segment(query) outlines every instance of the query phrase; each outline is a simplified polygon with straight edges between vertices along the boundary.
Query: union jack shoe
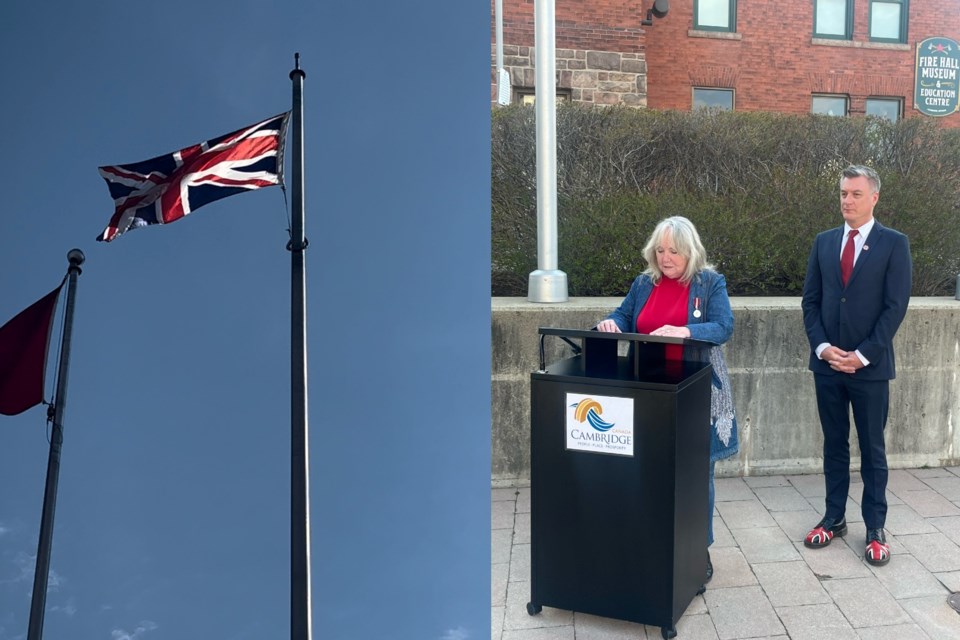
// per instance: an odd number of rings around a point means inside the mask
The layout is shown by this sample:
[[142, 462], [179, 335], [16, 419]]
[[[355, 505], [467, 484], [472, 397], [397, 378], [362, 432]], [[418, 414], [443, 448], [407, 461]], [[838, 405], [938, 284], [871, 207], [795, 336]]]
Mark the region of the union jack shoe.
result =
[[809, 548], [821, 548], [829, 545], [832, 540], [835, 536], [844, 537], [847, 532], [847, 526], [844, 517], [838, 521], [832, 518], [824, 517], [807, 535], [804, 540], [804, 545]]
[[882, 566], [887, 564], [890, 559], [889, 545], [886, 543], [884, 534], [882, 528], [868, 530], [866, 538], [865, 558], [868, 563], [875, 566]]

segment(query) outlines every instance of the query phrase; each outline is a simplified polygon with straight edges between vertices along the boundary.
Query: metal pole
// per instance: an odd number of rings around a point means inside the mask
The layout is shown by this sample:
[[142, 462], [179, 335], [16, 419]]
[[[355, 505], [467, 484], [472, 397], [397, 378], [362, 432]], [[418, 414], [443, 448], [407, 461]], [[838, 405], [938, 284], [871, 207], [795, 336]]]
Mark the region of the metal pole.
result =
[[497, 100], [498, 104], [505, 106], [510, 104], [511, 90], [509, 75], [504, 68], [503, 63], [503, 13], [502, 0], [496, 0], [495, 5], [495, 27], [496, 49], [496, 58]]
[[299, 64], [299, 53], [295, 53], [295, 69], [289, 73], [293, 86], [292, 129], [292, 211], [291, 238], [287, 248], [291, 251], [292, 269], [291, 294], [291, 619], [291, 640], [310, 640], [312, 634], [310, 576], [309, 461], [307, 415], [306, 292], [304, 251], [307, 245], [304, 230], [304, 194], [303, 101], [302, 92], [305, 75]]
[[51, 438], [37, 554], [27, 640], [40, 640], [42, 636], [50, 561], [62, 443], [63, 419], [66, 401], [72, 328], [77, 278], [81, 271], [80, 266], [85, 260], [84, 254], [78, 249], [72, 249], [67, 255], [69, 263], [65, 315], [62, 333], [62, 343], [53, 409]]
[[538, 269], [529, 275], [528, 290], [528, 300], [532, 302], [564, 302], [568, 300], [566, 274], [558, 269], [556, 149], [555, 0], [535, 0], [536, 128], [538, 250]]
[[495, 27], [496, 49], [496, 68], [499, 73], [503, 68], [503, 39], [502, 0], [496, 0], [495, 5]]

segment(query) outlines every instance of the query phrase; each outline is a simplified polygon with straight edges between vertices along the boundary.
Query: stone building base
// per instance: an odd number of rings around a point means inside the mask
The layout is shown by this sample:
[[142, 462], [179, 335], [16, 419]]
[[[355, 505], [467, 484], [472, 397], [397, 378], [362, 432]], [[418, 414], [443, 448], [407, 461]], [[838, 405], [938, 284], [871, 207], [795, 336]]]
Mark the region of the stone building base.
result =
[[[568, 49], [556, 49], [557, 92], [562, 98], [589, 104], [612, 105], [625, 105], [635, 107], [645, 107], [647, 92], [647, 69], [644, 53], [625, 53]], [[516, 101], [524, 96], [533, 94], [535, 87], [535, 49], [531, 47], [504, 44], [504, 66], [510, 76], [513, 93], [512, 101]], [[497, 89], [495, 58], [495, 47], [493, 47], [491, 61], [491, 102], [496, 103]]]

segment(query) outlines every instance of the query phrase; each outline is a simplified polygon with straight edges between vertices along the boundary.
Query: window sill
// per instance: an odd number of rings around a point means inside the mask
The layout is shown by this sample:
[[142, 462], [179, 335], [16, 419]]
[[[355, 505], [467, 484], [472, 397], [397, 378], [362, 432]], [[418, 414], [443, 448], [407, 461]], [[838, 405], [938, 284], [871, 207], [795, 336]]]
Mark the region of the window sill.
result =
[[742, 36], [740, 33], [723, 31], [714, 31], [690, 29], [687, 33], [688, 37], [734, 40], [742, 40]]
[[884, 43], [820, 38], [814, 37], [811, 41], [811, 45], [857, 48], [886, 50], [901, 51], [911, 51], [911, 45], [904, 43]]

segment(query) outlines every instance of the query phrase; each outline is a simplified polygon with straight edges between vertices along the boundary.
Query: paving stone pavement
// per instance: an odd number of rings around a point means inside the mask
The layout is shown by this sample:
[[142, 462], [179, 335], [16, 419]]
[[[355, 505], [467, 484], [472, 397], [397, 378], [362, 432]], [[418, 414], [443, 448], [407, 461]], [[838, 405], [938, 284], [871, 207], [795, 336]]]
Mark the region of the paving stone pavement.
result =
[[[801, 540], [823, 512], [823, 475], [717, 478], [714, 520], [715, 542], [710, 551], [716, 574], [703, 595], [696, 596], [677, 624], [678, 640], [802, 639], [901, 640], [960, 640], [960, 615], [947, 604], [947, 596], [960, 589], [960, 467], [891, 471], [888, 493], [887, 539], [891, 546], [892, 561], [884, 567], [871, 567], [862, 558], [865, 529], [858, 509], [863, 485], [854, 473], [848, 503], [848, 534], [822, 550], [805, 549]], [[536, 617], [526, 614], [530, 576], [530, 487], [493, 488], [492, 493], [491, 640], [655, 640], [661, 638], [660, 628], [545, 607]]]

